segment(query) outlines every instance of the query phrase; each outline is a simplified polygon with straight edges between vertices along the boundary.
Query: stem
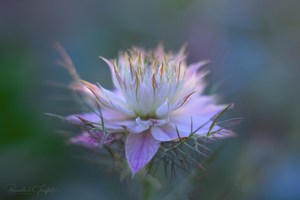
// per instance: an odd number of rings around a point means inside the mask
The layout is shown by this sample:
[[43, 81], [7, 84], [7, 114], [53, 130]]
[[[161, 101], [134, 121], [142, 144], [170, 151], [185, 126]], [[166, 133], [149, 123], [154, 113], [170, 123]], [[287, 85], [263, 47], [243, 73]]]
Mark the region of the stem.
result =
[[151, 196], [151, 184], [147, 179], [146, 177], [143, 182], [144, 182], [143, 185], [143, 190], [142, 199], [145, 200], [149, 200]]

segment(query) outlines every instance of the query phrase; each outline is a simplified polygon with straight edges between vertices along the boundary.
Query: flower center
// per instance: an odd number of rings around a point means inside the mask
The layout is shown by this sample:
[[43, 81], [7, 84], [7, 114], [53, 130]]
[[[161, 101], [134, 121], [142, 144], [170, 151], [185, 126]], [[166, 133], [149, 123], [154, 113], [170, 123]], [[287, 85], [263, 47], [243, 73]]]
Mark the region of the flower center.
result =
[[[133, 49], [133, 50], [123, 54], [116, 60], [112, 61], [107, 61], [111, 69], [113, 76], [113, 81], [116, 88], [121, 94], [122, 98], [122, 104], [127, 106], [126, 107], [131, 111], [130, 116], [134, 115], [144, 120], [153, 119], [158, 119], [164, 116], [170, 108], [182, 105], [178, 102], [183, 96], [192, 91], [185, 91], [185, 84], [186, 64], [184, 60], [185, 58], [183, 51], [175, 55], [171, 53], [164, 53], [163, 49], [158, 48], [155, 52], [146, 52], [142, 50]], [[192, 90], [193, 84], [189, 84], [188, 90]]]

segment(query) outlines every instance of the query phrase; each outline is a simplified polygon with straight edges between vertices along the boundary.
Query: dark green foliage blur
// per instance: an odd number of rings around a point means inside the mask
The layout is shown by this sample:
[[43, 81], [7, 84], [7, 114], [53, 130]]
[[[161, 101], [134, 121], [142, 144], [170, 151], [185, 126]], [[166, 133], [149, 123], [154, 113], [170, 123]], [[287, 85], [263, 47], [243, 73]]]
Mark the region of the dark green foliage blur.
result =
[[[126, 1], [30, 0], [22, 1], [12, 0], [8, 1], [2, 0], [0, 4], [0, 199], [149, 199], [153, 198], [180, 199], [300, 199], [300, 116], [300, 22], [299, 1], [293, 0], [282, 1], [278, 0], [202, 0]], [[98, 82], [105, 87], [111, 89], [112, 84], [108, 68], [97, 56], [115, 58], [120, 50], [125, 50], [134, 45], [152, 49], [159, 43], [163, 43], [167, 50], [178, 50], [182, 44], [187, 43], [188, 59], [190, 63], [205, 59], [210, 59], [207, 93], [217, 93], [222, 103], [234, 103], [235, 107], [226, 114], [226, 118], [243, 117], [243, 122], [232, 129], [237, 133], [237, 137], [208, 146], [215, 151], [205, 162], [206, 171], [199, 170], [202, 179], [188, 178], [190, 174], [178, 171], [178, 177], [165, 179], [158, 188], [148, 188], [149, 182], [140, 183], [142, 178], [127, 179], [121, 183], [119, 173], [113, 173], [109, 166], [100, 165], [92, 152], [80, 147], [68, 145], [65, 140], [79, 131], [43, 113], [55, 113], [63, 116], [82, 111], [79, 105], [75, 103], [73, 94], [54, 83], [67, 84], [72, 80], [67, 72], [55, 63], [59, 56], [52, 46], [57, 40], [66, 48], [82, 78], [91, 82]], [[55, 192], [46, 194], [9, 192], [9, 183], [19, 188], [44, 185], [55, 188]]]

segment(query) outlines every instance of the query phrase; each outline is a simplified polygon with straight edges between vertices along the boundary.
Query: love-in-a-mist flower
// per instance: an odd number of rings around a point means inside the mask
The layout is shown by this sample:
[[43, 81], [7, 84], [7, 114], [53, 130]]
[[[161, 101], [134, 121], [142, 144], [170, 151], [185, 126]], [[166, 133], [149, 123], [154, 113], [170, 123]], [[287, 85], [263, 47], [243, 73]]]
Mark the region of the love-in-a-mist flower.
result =
[[[125, 152], [127, 161], [132, 172], [134, 174], [152, 160], [160, 148], [162, 142], [175, 142], [191, 136], [196, 137], [210, 137], [219, 138], [231, 136], [232, 132], [224, 129], [212, 123], [212, 118], [225, 109], [228, 105], [217, 105], [215, 97], [202, 95], [205, 87], [204, 77], [207, 73], [199, 69], [208, 62], [204, 61], [195, 64], [187, 65], [184, 49], [177, 53], [166, 53], [161, 45], [152, 51], [147, 51], [138, 48], [134, 48], [124, 53], [120, 54], [116, 60], [109, 60], [102, 58], [110, 68], [115, 89], [111, 91], [106, 89], [99, 85], [95, 85], [84, 81], [78, 82], [80, 90], [86, 94], [87, 98], [98, 103], [99, 107], [99, 111], [88, 113], [68, 116], [66, 119], [72, 123], [83, 124], [87, 122], [93, 123], [93, 128], [98, 127], [101, 132], [122, 134], [126, 136], [125, 147]], [[98, 142], [92, 136], [85, 131], [80, 137], [73, 138], [73, 142], [78, 142], [86, 146], [93, 146]], [[118, 138], [109, 137], [104, 142], [107, 144]], [[97, 136], [102, 137], [102, 133], [98, 133]]]

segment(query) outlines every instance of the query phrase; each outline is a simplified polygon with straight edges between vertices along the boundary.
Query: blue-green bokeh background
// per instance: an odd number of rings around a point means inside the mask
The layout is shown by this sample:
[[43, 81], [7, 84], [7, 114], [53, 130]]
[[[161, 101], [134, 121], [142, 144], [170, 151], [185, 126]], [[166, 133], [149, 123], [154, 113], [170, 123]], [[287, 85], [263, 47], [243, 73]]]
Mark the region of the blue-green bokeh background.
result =
[[183, 195], [192, 199], [295, 199], [300, 198], [300, 158], [299, 154], [300, 142], [300, 90], [299, 86], [300, 70], [300, 2], [295, 0], [282, 1], [278, 0], [200, 0], [166, 0], [140, 1], [136, 0], [120, 1], [39, 0], [9, 1], [1, 0], [0, 5], [0, 171], [0, 195], [9, 199], [15, 198], [3, 187], [9, 183], [24, 185], [46, 184], [54, 186], [58, 189], [54, 194], [29, 198], [48, 199], [139, 199], [140, 191], [133, 189], [134, 183], [128, 182], [120, 183], [118, 174], [106, 173], [105, 168], [91, 162], [87, 162], [75, 157], [84, 153], [83, 149], [66, 145], [63, 136], [55, 131], [65, 126], [57, 120], [47, 117], [42, 113], [49, 112], [65, 115], [80, 110], [69, 102], [70, 97], [64, 90], [51, 86], [50, 81], [63, 83], [67, 83], [71, 80], [68, 74], [54, 63], [59, 58], [52, 45], [57, 40], [67, 49], [72, 58], [80, 75], [91, 82], [98, 82], [108, 88], [112, 88], [109, 72], [104, 63], [97, 58], [100, 55], [110, 58], [116, 57], [119, 50], [125, 50], [133, 45], [153, 48], [161, 41], [167, 49], [178, 50], [183, 43], [188, 43], [188, 62], [194, 62], [204, 59], [211, 59], [209, 80], [213, 86], [221, 85], [215, 90], [226, 103], [233, 102], [236, 106], [227, 116], [244, 118], [243, 122], [234, 129], [239, 133], [237, 137], [225, 142], [215, 158], [207, 167], [206, 176]]

